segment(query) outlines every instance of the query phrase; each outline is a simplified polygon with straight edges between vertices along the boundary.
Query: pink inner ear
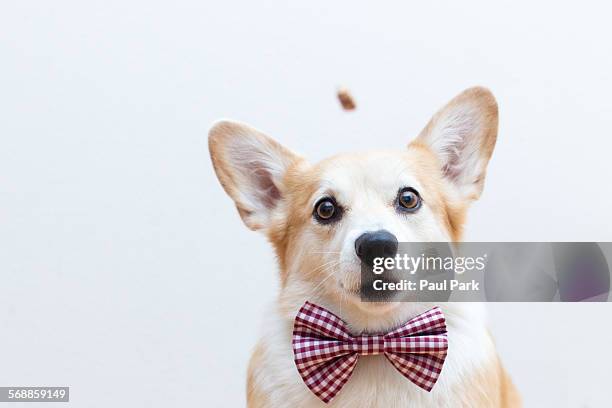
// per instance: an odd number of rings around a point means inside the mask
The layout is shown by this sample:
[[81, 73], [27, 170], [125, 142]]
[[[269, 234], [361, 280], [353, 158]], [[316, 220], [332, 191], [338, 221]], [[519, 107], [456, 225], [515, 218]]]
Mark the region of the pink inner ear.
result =
[[480, 137], [482, 122], [480, 110], [475, 106], [465, 105], [453, 107], [443, 112], [442, 116], [435, 119], [433, 127], [425, 137], [432, 148], [438, 155], [443, 164], [442, 170], [445, 176], [450, 180], [457, 183], [472, 183], [478, 169], [478, 159], [481, 141]]
[[252, 174], [252, 181], [257, 190], [257, 194], [261, 203], [267, 208], [270, 209], [274, 208], [281, 197], [280, 191], [274, 183], [270, 172], [263, 168], [261, 163], [254, 163], [255, 169]]
[[466, 147], [466, 137], [460, 137], [454, 144], [447, 146], [445, 150], [444, 155], [446, 159], [443, 168], [443, 172], [446, 177], [456, 182], [461, 176], [464, 169], [462, 165], [461, 153]]

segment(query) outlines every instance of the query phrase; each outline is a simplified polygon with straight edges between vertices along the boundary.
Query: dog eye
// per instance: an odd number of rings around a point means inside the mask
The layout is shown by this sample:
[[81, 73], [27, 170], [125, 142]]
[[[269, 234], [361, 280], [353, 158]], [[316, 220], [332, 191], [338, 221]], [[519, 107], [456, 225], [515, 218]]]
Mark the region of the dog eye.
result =
[[397, 206], [401, 211], [412, 212], [416, 211], [420, 207], [421, 203], [421, 198], [418, 192], [412, 188], [402, 188], [398, 193], [397, 202]]
[[330, 222], [338, 218], [340, 211], [340, 209], [333, 198], [326, 197], [319, 200], [315, 206], [313, 214], [318, 221], [323, 223]]

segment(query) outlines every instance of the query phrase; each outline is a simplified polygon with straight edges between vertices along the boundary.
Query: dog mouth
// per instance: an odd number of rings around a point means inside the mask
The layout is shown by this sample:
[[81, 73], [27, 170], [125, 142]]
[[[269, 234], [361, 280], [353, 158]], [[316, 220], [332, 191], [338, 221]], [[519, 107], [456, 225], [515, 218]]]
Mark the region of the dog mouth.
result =
[[[373, 304], [396, 302], [398, 297], [398, 296], [395, 292], [375, 290], [374, 279], [362, 279], [352, 285], [347, 285], [342, 282], [339, 282], [339, 288], [344, 294], [348, 294], [349, 298], [354, 301], [365, 304]], [[386, 279], [387, 282], [398, 282], [394, 279]]]
[[401, 303], [397, 301], [396, 296], [381, 295], [380, 293], [375, 293], [369, 294], [368, 288], [364, 288], [362, 284], [352, 288], [346, 288], [340, 283], [340, 287], [343, 292], [343, 298], [359, 310], [368, 315], [377, 316], [387, 315], [388, 313], [392, 313]]

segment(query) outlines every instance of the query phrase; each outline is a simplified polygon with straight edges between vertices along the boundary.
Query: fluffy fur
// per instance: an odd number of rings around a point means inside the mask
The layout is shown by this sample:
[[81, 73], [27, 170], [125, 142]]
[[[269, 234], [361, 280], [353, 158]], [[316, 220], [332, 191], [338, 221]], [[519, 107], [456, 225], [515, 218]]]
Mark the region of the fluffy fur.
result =
[[[219, 122], [210, 130], [209, 145], [214, 167], [222, 186], [234, 201], [241, 217], [249, 228], [262, 231], [272, 243], [279, 260], [281, 288], [263, 335], [253, 354], [248, 371], [247, 399], [249, 407], [325, 407], [303, 383], [294, 365], [291, 344], [292, 323], [298, 308], [307, 300], [321, 305], [341, 316], [355, 333], [386, 331], [433, 306], [422, 303], [360, 303], [357, 291], [359, 283], [359, 263], [354, 250], [355, 239], [364, 232], [385, 229], [394, 234], [400, 242], [460, 241], [467, 208], [482, 192], [487, 166], [497, 138], [497, 105], [491, 93], [483, 88], [471, 88], [457, 96], [435, 115], [417, 138], [404, 150], [338, 155], [313, 165], [264, 134], [244, 124], [226, 121]], [[466, 303], [440, 304], [446, 316], [449, 334], [449, 352], [440, 378], [431, 393], [424, 392], [401, 376], [381, 355], [361, 358], [350, 380], [329, 406], [340, 407], [514, 407], [520, 404], [516, 393], [500, 363], [486, 325], [483, 305]], [[335, 223], [323, 225], [313, 218], [314, 205], [323, 196], [332, 196], [344, 209], [342, 218]], [[398, 189], [411, 186], [420, 193], [424, 205], [414, 214], [399, 214], [394, 205]]]

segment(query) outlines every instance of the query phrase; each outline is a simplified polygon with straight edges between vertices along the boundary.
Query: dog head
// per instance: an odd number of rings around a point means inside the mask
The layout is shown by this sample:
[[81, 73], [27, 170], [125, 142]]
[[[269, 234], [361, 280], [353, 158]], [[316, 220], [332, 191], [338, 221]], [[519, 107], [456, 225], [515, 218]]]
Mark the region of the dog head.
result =
[[240, 123], [225, 121], [217, 123], [210, 131], [209, 148], [216, 173], [224, 189], [234, 201], [241, 217], [250, 229], [263, 231], [272, 243], [279, 259], [281, 275], [281, 298], [290, 299], [288, 303], [298, 305], [307, 300], [370, 312], [377, 306], [361, 304], [359, 295], [360, 264], [375, 255], [394, 256], [398, 242], [458, 241], [461, 237], [465, 214], [470, 202], [478, 198], [482, 192], [487, 165], [496, 141], [498, 122], [497, 104], [492, 94], [484, 88], [470, 88], [456, 97], [436, 113], [416, 139], [403, 149], [355, 154], [343, 154], [312, 164], [259, 131]]

